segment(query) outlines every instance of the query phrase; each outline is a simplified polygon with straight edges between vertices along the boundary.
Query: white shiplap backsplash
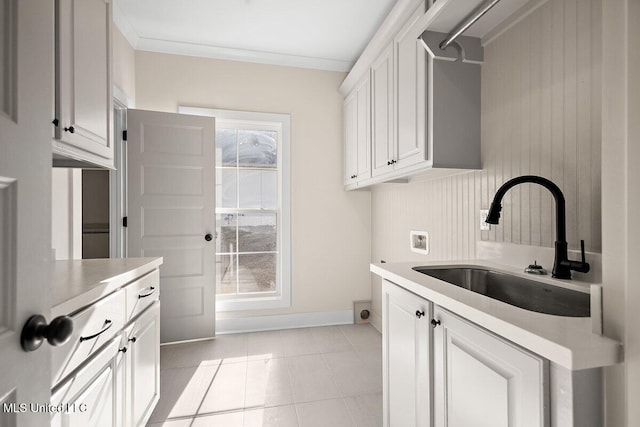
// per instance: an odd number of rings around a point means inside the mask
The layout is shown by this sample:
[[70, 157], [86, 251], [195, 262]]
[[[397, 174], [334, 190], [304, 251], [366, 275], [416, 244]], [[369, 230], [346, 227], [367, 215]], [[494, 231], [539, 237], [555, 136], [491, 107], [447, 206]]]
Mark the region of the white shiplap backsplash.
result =
[[601, 93], [601, 0], [549, 0], [485, 46], [485, 61], [482, 68], [482, 144], [483, 170], [430, 180], [413, 179], [409, 184], [383, 184], [372, 189], [372, 262], [425, 260], [424, 256], [409, 251], [409, 230], [423, 230], [430, 233], [431, 252], [427, 259], [462, 259], [476, 257], [476, 241], [502, 242], [551, 248], [555, 237], [555, 214], [552, 196], [541, 187], [528, 184], [511, 189], [504, 198], [501, 222], [489, 231], [479, 231], [479, 210], [488, 208], [496, 189], [509, 178], [526, 174], [542, 175], [552, 180], [564, 191], [567, 205], [567, 239], [571, 249], [579, 249], [580, 239], [585, 239], [587, 252], [601, 252], [601, 171]]

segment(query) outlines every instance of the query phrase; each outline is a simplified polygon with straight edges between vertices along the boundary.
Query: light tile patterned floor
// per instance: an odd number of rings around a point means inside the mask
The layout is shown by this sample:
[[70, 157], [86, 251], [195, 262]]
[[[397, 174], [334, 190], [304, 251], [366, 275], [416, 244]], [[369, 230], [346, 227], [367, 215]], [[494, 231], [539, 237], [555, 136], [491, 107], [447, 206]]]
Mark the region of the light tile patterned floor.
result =
[[271, 427], [311, 427], [315, 426], [348, 427], [376, 427], [382, 425], [382, 364], [380, 335], [371, 325], [349, 325], [228, 335], [221, 336], [211, 341], [163, 346], [161, 350], [161, 397], [147, 427]]

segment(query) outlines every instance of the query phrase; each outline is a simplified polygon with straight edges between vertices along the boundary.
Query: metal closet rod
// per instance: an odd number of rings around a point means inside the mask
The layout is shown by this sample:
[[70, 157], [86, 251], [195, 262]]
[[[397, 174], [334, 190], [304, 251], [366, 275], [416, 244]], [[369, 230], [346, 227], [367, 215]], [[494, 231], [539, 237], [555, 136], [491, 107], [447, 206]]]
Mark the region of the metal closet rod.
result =
[[501, 0], [488, 0], [477, 8], [472, 15], [471, 15], [457, 26], [440, 44], [439, 46], [441, 50], [445, 49], [461, 35], [479, 19], [484, 15]]

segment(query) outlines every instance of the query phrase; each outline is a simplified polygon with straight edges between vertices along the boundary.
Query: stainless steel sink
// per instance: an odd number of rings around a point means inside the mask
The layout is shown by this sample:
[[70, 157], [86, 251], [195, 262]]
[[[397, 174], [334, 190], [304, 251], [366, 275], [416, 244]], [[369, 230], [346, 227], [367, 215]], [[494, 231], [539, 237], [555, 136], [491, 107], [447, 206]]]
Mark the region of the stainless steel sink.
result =
[[413, 270], [435, 278], [503, 302], [531, 311], [554, 315], [572, 317], [590, 317], [590, 294], [564, 288], [482, 268], [460, 267], [449, 268], [435, 267], [414, 267]]

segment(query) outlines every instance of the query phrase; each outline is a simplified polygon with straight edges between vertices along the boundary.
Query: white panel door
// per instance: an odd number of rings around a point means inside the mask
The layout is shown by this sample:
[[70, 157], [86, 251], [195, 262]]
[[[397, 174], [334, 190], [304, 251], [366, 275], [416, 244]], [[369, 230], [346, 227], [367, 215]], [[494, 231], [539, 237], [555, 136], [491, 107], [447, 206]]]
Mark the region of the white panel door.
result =
[[383, 281], [383, 426], [388, 427], [404, 426], [431, 427], [431, 413], [430, 390], [431, 368], [430, 337], [431, 331], [430, 323], [432, 307], [431, 303], [387, 281]]
[[215, 118], [137, 110], [127, 110], [128, 130], [127, 152], [128, 176], [128, 256], [164, 257], [164, 264], [160, 270], [161, 302], [161, 341], [166, 342], [213, 337], [215, 332], [215, 203], [215, 166], [214, 157], [215, 129]]
[[49, 415], [45, 412], [36, 413], [5, 410], [4, 404], [47, 404], [50, 398], [51, 348], [46, 341], [36, 351], [24, 352], [21, 348], [20, 341], [23, 325], [31, 315], [42, 314], [49, 322], [50, 302], [49, 296], [51, 247], [51, 155], [53, 82], [53, 30], [54, 2], [38, 0], [0, 0], [0, 7], [0, 409], [0, 426], [47, 426]]
[[548, 425], [547, 390], [548, 362], [536, 355], [526, 351], [436, 306], [433, 318], [441, 323], [434, 329], [434, 386], [436, 427], [543, 427]]

